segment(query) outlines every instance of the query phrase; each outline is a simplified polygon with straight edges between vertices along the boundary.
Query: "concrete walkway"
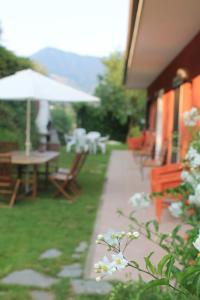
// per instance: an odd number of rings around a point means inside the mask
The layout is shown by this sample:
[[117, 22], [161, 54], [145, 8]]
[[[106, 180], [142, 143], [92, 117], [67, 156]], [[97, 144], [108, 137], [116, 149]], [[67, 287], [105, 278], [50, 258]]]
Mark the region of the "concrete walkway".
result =
[[[119, 217], [117, 213], [116, 214], [117, 209], [122, 209], [126, 214], [130, 213], [131, 209], [130, 203], [128, 201], [133, 194], [137, 192], [146, 192], [150, 191], [148, 176], [148, 170], [146, 170], [144, 175], [142, 176], [140, 171], [139, 164], [135, 162], [131, 152], [127, 151], [113, 151], [108, 168], [107, 175], [107, 180], [105, 184], [101, 203], [97, 217], [96, 223], [86, 266], [85, 276], [91, 278], [95, 278], [96, 276], [93, 269], [94, 264], [101, 259], [106, 253], [106, 249], [101, 245], [95, 245], [96, 235], [107, 232], [110, 229], [127, 231], [130, 221], [123, 217]], [[158, 261], [165, 252], [156, 245], [146, 239], [143, 235], [139, 239], [134, 241], [129, 247], [126, 252], [128, 258], [139, 262], [140, 266], [144, 266], [144, 257], [154, 250], [153, 260]], [[163, 232], [170, 232], [176, 224], [176, 221], [172, 218], [166, 209], [162, 219], [161, 228]], [[152, 204], [149, 208], [138, 211], [136, 214], [137, 219], [141, 221], [146, 221], [155, 219], [154, 205]], [[137, 280], [138, 276], [137, 271], [126, 269], [127, 271], [117, 272], [112, 276], [107, 279], [115, 279], [124, 280], [130, 277]], [[147, 279], [146, 275], [141, 277]]]

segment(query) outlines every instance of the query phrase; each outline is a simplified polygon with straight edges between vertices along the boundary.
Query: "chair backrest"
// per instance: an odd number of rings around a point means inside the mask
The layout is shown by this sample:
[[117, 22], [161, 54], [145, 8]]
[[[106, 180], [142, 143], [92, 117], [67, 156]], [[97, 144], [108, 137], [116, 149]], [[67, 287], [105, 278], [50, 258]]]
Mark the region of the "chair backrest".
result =
[[98, 141], [99, 142], [101, 143], [105, 143], [109, 141], [110, 136], [108, 135], [106, 136], [100, 137]]
[[83, 153], [78, 153], [76, 154], [71, 167], [70, 171], [70, 175], [74, 178], [76, 178], [84, 164], [88, 154], [88, 152], [81, 152]]
[[87, 144], [87, 136], [84, 132], [84, 134], [82, 134], [76, 137], [76, 140], [75, 149], [77, 153], [81, 153], [84, 152]]
[[92, 131], [88, 133], [87, 136], [88, 138], [92, 138], [97, 139], [95, 138], [100, 138], [101, 136], [100, 132], [96, 131]]
[[146, 154], [152, 157], [154, 152], [155, 144], [155, 135], [152, 133], [153, 134], [149, 135], [147, 140], [143, 147], [144, 151], [145, 149]]
[[8, 142], [0, 141], [0, 153], [4, 153], [14, 151], [19, 149], [19, 144], [16, 142]]
[[76, 153], [75, 157], [72, 163], [72, 165], [70, 171], [70, 176], [75, 177], [76, 175], [77, 169], [81, 159], [82, 155], [82, 153]]
[[160, 162], [160, 165], [164, 165], [166, 163], [167, 157], [167, 149], [168, 151], [167, 143], [164, 143], [162, 147], [162, 149], [160, 155], [160, 160], [159, 158]]
[[11, 154], [7, 153], [1, 153], [0, 156], [0, 187], [4, 186], [4, 184], [13, 182], [12, 181], [12, 173]]
[[74, 131], [74, 135], [77, 136], [77, 135], [86, 134], [86, 129], [82, 128], [76, 128]]

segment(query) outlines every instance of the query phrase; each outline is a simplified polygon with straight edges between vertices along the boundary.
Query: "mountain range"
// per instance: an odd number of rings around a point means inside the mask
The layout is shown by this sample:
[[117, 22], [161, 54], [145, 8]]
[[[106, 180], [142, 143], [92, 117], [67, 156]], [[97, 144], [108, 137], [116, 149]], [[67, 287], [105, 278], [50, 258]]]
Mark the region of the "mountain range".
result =
[[93, 56], [79, 55], [71, 52], [67, 52], [55, 48], [47, 47], [31, 55], [30, 59], [34, 61], [45, 69], [50, 76], [55, 78], [73, 87], [78, 88], [91, 93], [93, 92], [97, 84], [98, 80], [98, 75], [102, 75], [104, 72], [104, 67], [102, 62], [102, 58]]

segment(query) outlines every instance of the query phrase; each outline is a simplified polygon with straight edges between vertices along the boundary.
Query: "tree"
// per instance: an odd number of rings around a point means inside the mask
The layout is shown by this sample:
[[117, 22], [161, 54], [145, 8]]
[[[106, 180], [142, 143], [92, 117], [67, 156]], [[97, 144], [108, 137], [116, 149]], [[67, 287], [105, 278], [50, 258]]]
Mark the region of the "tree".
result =
[[[25, 102], [17, 102], [13, 101], [13, 102], [0, 101], [0, 117], [1, 115], [0, 124], [0, 139], [8, 141], [18, 141], [20, 145], [24, 144], [26, 111], [26, 106]], [[13, 74], [17, 71], [29, 68], [33, 68], [32, 62], [28, 58], [16, 56], [14, 53], [8, 50], [4, 47], [0, 45], [0, 78]], [[38, 139], [37, 130], [35, 124], [36, 107], [33, 105], [32, 114], [32, 139], [33, 143], [37, 143], [37, 137]]]
[[103, 134], [109, 134], [112, 139], [125, 141], [130, 126], [140, 124], [142, 118], [144, 118], [145, 98], [145, 92], [137, 90], [127, 90], [122, 82], [123, 76], [124, 61], [121, 53], [115, 52], [103, 61], [105, 68], [105, 72], [103, 76], [99, 76], [99, 82], [97, 87], [95, 93], [101, 100], [99, 107], [86, 106], [80, 105], [77, 110], [79, 125], [84, 127], [89, 130], [99, 130]]

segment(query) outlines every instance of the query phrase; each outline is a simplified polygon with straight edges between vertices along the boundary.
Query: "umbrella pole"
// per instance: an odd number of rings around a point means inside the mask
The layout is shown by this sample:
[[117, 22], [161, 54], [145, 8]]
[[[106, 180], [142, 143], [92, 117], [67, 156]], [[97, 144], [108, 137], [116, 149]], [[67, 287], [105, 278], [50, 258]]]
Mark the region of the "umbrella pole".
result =
[[29, 98], [27, 101], [26, 118], [26, 140], [25, 145], [26, 155], [28, 156], [30, 155], [31, 145], [31, 137], [30, 139], [31, 131], [31, 101]]

